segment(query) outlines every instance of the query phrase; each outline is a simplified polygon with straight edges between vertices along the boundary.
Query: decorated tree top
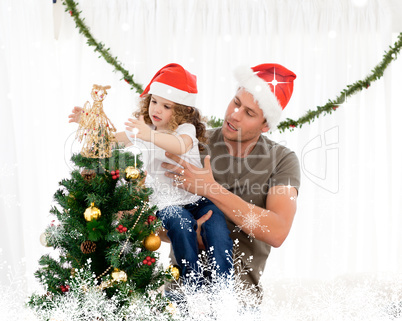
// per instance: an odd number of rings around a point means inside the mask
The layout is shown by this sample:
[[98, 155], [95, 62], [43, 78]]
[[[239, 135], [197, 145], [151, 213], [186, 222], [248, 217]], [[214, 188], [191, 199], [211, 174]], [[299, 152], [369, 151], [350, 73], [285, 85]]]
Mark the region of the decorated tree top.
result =
[[76, 137], [80, 142], [84, 139], [84, 144], [81, 153], [82, 156], [90, 158], [106, 158], [111, 157], [111, 148], [112, 144], [115, 140], [114, 134], [116, 130], [114, 126], [106, 115], [103, 109], [103, 101], [107, 95], [107, 90], [111, 88], [110, 86], [102, 86], [94, 84], [91, 92], [91, 96], [94, 101], [92, 107], [88, 100], [85, 104], [80, 118], [79, 127]]

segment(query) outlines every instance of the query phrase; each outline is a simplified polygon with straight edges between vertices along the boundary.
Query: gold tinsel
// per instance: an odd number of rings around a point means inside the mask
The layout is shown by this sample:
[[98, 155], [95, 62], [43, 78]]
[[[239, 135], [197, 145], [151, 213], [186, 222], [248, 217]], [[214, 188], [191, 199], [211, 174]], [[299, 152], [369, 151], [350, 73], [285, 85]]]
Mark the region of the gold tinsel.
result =
[[107, 94], [106, 90], [111, 88], [109, 86], [102, 86], [94, 84], [90, 95], [94, 100], [92, 107], [88, 101], [84, 105], [83, 111], [80, 118], [79, 127], [76, 136], [80, 142], [84, 139], [84, 145], [81, 151], [82, 156], [90, 158], [107, 158], [111, 157], [111, 151], [112, 143], [116, 140], [114, 134], [116, 130], [114, 126], [103, 111], [103, 101]]

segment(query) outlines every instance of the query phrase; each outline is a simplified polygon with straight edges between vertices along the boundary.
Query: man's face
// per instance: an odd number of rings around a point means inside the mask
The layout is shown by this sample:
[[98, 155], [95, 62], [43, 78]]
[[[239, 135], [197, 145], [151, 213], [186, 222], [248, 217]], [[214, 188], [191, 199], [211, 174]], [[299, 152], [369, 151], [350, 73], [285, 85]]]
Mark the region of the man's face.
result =
[[264, 118], [262, 110], [259, 108], [258, 103], [254, 101], [254, 96], [245, 90], [245, 89], [241, 88], [236, 92], [236, 94], [229, 104], [225, 115], [225, 119], [222, 128], [222, 133], [225, 139], [229, 141], [246, 142], [257, 141], [261, 133], [266, 132], [270, 129], [265, 121], [264, 123]]

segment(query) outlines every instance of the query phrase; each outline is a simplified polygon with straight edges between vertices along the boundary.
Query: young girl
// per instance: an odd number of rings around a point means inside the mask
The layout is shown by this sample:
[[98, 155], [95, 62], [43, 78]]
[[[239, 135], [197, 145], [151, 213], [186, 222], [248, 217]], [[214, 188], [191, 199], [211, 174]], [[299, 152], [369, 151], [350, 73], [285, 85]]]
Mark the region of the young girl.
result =
[[[199, 149], [203, 147], [199, 143], [205, 142], [205, 126], [201, 121], [200, 113], [195, 107], [195, 101], [197, 93], [196, 77], [177, 64], [169, 64], [158, 71], [140, 96], [140, 111], [134, 114], [138, 119], [131, 119], [126, 123], [128, 131], [115, 134], [117, 140], [128, 145], [134, 144], [142, 150], [145, 165], [147, 172], [146, 185], [154, 190], [149, 199], [150, 203], [158, 207], [157, 216], [161, 219], [171, 243], [175, 257], [185, 279], [188, 274], [192, 269], [197, 270], [198, 251], [197, 228], [197, 220], [212, 210], [212, 215], [201, 227], [201, 236], [206, 249], [213, 249], [210, 254], [215, 261], [215, 270], [218, 275], [228, 275], [232, 265], [229, 259], [232, 253], [232, 243], [223, 213], [208, 199], [192, 194], [174, 185], [172, 179], [165, 176], [165, 170], [161, 166], [163, 162], [171, 162], [165, 155], [165, 151], [179, 155], [186, 161], [201, 168]], [[76, 114], [80, 112], [76, 107], [70, 117], [74, 121], [78, 121]], [[176, 180], [175, 184], [180, 184], [180, 180]]]

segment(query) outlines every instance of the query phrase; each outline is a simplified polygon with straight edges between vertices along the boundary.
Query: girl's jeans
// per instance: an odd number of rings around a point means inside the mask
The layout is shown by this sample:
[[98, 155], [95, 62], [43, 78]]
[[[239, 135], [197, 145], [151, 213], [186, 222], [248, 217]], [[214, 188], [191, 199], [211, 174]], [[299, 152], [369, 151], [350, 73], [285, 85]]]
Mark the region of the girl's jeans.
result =
[[197, 221], [211, 209], [213, 213], [209, 220], [202, 224], [201, 229], [201, 233], [202, 239], [208, 254], [214, 258], [216, 265], [209, 266], [209, 269], [215, 270], [218, 276], [229, 276], [232, 266], [232, 249], [233, 245], [223, 212], [218, 209], [209, 199], [203, 198], [194, 203], [181, 206], [172, 206], [158, 211], [157, 215], [161, 220], [164, 227], [168, 230], [167, 234], [171, 241], [172, 246], [177, 263], [181, 269], [183, 278], [186, 280], [189, 273], [193, 271], [197, 274], [199, 271], [197, 264], [199, 251], [196, 231], [197, 229]]

